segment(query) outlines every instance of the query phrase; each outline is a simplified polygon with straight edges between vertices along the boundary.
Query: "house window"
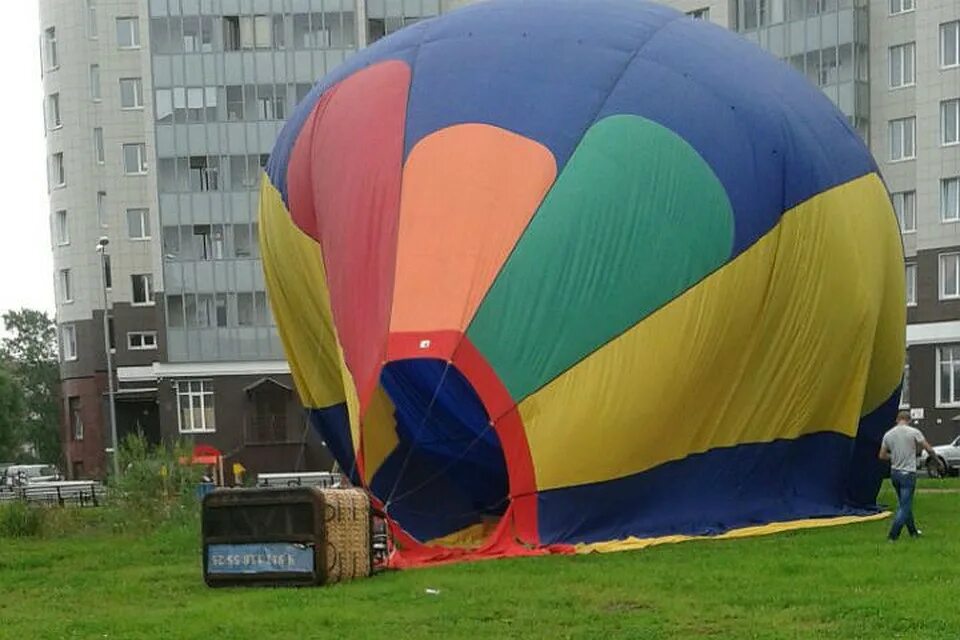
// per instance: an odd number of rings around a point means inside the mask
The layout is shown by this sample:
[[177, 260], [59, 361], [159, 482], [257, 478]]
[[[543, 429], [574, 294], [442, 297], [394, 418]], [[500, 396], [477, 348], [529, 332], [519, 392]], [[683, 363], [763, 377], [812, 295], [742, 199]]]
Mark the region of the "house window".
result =
[[237, 317], [239, 326], [254, 326], [255, 322], [254, 302], [252, 293], [238, 293], [236, 297], [237, 299]]
[[104, 287], [109, 290], [112, 289], [112, 269], [111, 256], [105, 253], [103, 256], [103, 265]]
[[938, 406], [955, 406], [960, 404], [960, 345], [945, 345], [937, 348], [938, 371], [937, 385]]
[[322, 13], [311, 13], [309, 14], [293, 14], [293, 36], [294, 47], [300, 49], [315, 49], [331, 47], [330, 31], [325, 24]]
[[960, 99], [953, 99], [940, 102], [941, 112], [941, 144], [944, 145], [960, 144]]
[[80, 408], [80, 398], [76, 396], [72, 396], [68, 398], [68, 414], [70, 418], [72, 440], [81, 442], [84, 438], [84, 428]]
[[695, 19], [697, 19], [709, 21], [710, 17], [710, 11], [709, 7], [705, 7], [707, 8], [703, 8], [687, 12], [687, 15]]
[[915, 158], [915, 137], [916, 117], [909, 117], [889, 121], [890, 153], [890, 157], [891, 161], [895, 161], [906, 160]]
[[61, 339], [62, 359], [65, 361], [74, 361], [78, 359], [77, 349], [76, 328], [73, 324], [61, 325]]
[[55, 233], [56, 243], [61, 246], [70, 244], [70, 238], [67, 213], [67, 210], [59, 210], [55, 212]]
[[268, 302], [265, 292], [261, 291], [259, 292], [255, 292], [254, 297], [256, 309], [257, 326], [270, 326], [273, 324]]
[[97, 218], [98, 224], [102, 227], [108, 227], [106, 216], [106, 201], [107, 193], [104, 191], [97, 191]]
[[141, 78], [137, 77], [133, 78], [122, 78], [119, 80], [120, 86], [121, 108], [126, 109], [135, 109], [143, 107], [142, 84]]
[[131, 332], [127, 333], [127, 344], [129, 350], [155, 350], [157, 347], [157, 333], [153, 331], [145, 332]]
[[195, 258], [199, 260], [218, 260], [223, 258], [224, 252], [224, 241], [223, 225], [193, 225], [193, 235], [195, 254]]
[[895, 46], [889, 48], [889, 80], [891, 88], [896, 88], [910, 86], [915, 83], [915, 58], [916, 46], [913, 42]]
[[60, 269], [59, 274], [61, 301], [63, 303], [68, 303], [73, 302], [72, 278], [70, 269]]
[[941, 180], [941, 198], [940, 196], [941, 220], [944, 222], [955, 222], [960, 221], [960, 176], [956, 177], [946, 178]]
[[942, 68], [951, 67], [960, 65], [960, 20], [940, 25], [940, 62]]
[[903, 409], [909, 408], [910, 404], [910, 368], [909, 364], [905, 364], [903, 374], [901, 390], [900, 404], [900, 408]]
[[116, 27], [118, 47], [122, 49], [132, 49], [140, 47], [140, 40], [139, 19], [136, 17], [122, 17], [116, 19]]
[[62, 187], [66, 184], [64, 160], [64, 155], [61, 151], [52, 155], [51, 160], [51, 169], [52, 187]]
[[940, 300], [960, 298], [960, 253], [951, 253], [949, 254], [941, 254], [939, 257], [940, 279]]
[[917, 302], [916, 297], [917, 271], [917, 264], [905, 264], [905, 276], [906, 302], [907, 306], [916, 306]]
[[215, 431], [215, 415], [213, 385], [212, 381], [202, 380], [184, 380], [175, 382], [177, 395], [179, 429], [180, 433], [198, 433]]
[[112, 316], [108, 316], [108, 342], [111, 353], [116, 353], [116, 344], [114, 324], [114, 319]]
[[892, 194], [892, 201], [899, 224], [903, 233], [916, 232], [916, 192], [912, 191], [897, 192]]
[[140, 240], [149, 239], [151, 235], [150, 221], [148, 209], [137, 208], [135, 209], [127, 209], [128, 233], [129, 239]]
[[915, 10], [914, 9], [914, 0], [890, 0], [890, 14], [895, 15]]
[[62, 126], [60, 107], [60, 93], [53, 93], [48, 96], [47, 107], [48, 129], [56, 129]]
[[55, 28], [52, 27], [45, 30], [45, 49], [46, 65], [48, 70], [56, 69], [59, 65], [57, 41]]
[[89, 38], [96, 39], [98, 36], [97, 13], [96, 0], [86, 0], [87, 26], [87, 34]]
[[152, 275], [148, 274], [133, 274], [131, 277], [132, 282], [133, 304], [138, 305], [149, 305], [153, 303]]
[[99, 127], [93, 129], [93, 136], [95, 155], [95, 161], [99, 164], [105, 164], [105, 149], [104, 144], [103, 129]]
[[127, 175], [136, 175], [145, 174], [147, 171], [145, 144], [141, 143], [122, 144], [124, 170]]
[[89, 66], [90, 95], [92, 100], [96, 102], [100, 101], [102, 99], [100, 75], [100, 68], [98, 64], [94, 64]]

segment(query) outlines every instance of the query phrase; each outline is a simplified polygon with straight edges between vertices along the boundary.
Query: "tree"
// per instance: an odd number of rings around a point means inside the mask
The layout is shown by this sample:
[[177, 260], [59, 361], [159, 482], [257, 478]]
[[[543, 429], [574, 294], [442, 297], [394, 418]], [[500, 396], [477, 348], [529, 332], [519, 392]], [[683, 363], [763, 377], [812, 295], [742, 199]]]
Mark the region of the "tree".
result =
[[56, 322], [44, 312], [28, 309], [6, 312], [2, 317], [8, 336], [0, 340], [0, 358], [19, 386], [23, 405], [18, 445], [33, 444], [39, 459], [45, 462], [60, 461], [61, 447], [59, 432], [59, 376]]
[[23, 438], [22, 430], [23, 424], [23, 400], [22, 389], [17, 381], [0, 361], [0, 461], [14, 461]]

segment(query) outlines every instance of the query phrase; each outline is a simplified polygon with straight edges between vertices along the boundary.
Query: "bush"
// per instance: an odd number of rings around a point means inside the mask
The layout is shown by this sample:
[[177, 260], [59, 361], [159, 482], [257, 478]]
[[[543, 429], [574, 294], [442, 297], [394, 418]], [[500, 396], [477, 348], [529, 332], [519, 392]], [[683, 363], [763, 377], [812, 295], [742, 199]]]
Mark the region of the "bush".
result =
[[28, 504], [17, 501], [0, 505], [0, 537], [14, 538], [35, 537], [39, 536], [44, 532], [46, 511], [43, 507]]
[[121, 444], [119, 454], [120, 476], [110, 478], [108, 509], [114, 530], [149, 529], [167, 522], [195, 522], [198, 515], [196, 491], [202, 472], [197, 466], [180, 464], [182, 460], [191, 458], [191, 450], [180, 442], [171, 448], [163, 446], [152, 448], [141, 434], [128, 436]]

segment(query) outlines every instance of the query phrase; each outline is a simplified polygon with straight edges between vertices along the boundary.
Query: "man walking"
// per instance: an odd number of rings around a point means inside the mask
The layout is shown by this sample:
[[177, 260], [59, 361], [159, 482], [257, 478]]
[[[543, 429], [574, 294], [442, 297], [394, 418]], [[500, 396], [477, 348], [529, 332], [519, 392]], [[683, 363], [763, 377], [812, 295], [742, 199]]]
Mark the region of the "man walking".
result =
[[920, 430], [910, 426], [910, 413], [902, 410], [897, 416], [897, 424], [884, 435], [878, 456], [880, 460], [891, 462], [891, 481], [898, 498], [898, 507], [888, 537], [891, 542], [897, 540], [904, 525], [912, 537], [918, 537], [921, 533], [916, 527], [912, 511], [912, 503], [916, 482], [918, 448], [922, 447], [939, 466], [940, 461]]

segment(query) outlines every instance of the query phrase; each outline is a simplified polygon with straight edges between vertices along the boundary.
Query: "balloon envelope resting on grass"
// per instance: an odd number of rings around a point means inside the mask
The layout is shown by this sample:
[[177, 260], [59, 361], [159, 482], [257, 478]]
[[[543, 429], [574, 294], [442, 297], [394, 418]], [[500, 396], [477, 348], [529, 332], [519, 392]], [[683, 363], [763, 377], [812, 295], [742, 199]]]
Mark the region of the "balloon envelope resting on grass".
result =
[[401, 542], [401, 562], [626, 546], [637, 539], [717, 534], [747, 527], [867, 513], [881, 481], [875, 451], [898, 403], [905, 342], [904, 269], [897, 223], [875, 163], [846, 118], [805, 78], [732, 32], [640, 0], [494, 0], [413, 25], [358, 53], [318, 83], [284, 128], [271, 156], [261, 191], [261, 245], [269, 294], [297, 386], [311, 419], [345, 471], [384, 507]]

